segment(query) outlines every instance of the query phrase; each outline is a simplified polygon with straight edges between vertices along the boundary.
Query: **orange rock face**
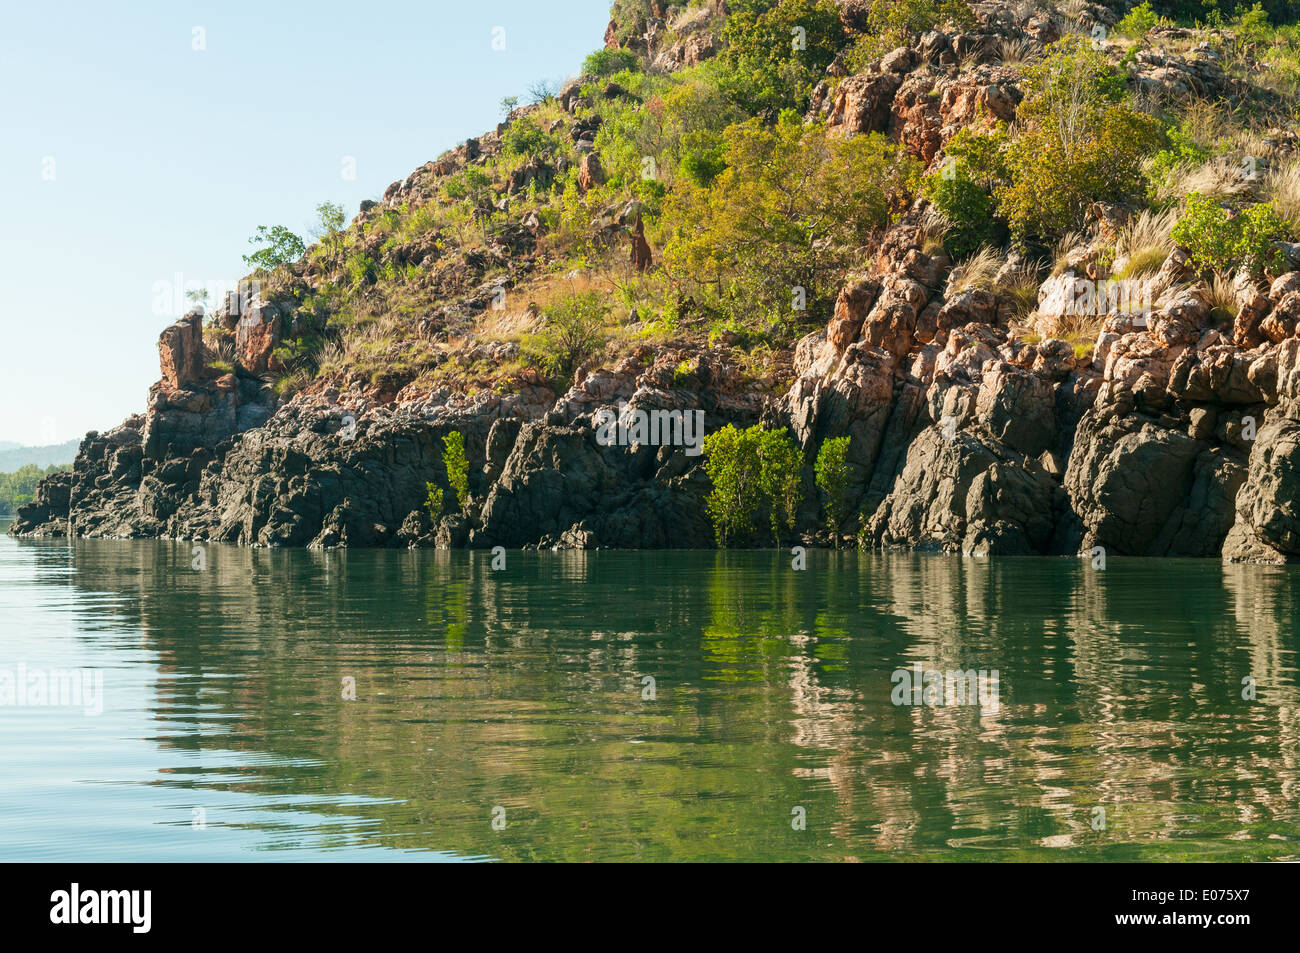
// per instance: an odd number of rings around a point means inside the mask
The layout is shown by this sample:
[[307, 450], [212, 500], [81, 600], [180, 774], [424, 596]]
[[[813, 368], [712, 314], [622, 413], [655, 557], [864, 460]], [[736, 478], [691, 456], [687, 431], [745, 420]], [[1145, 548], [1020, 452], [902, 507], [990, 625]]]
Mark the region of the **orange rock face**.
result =
[[259, 375], [278, 369], [273, 352], [281, 341], [281, 319], [278, 313], [270, 314], [264, 309], [257, 309], [241, 320], [236, 333], [237, 360], [249, 374]]
[[842, 353], [852, 343], [857, 339], [865, 319], [879, 291], [879, 282], [872, 280], [861, 280], [847, 285], [840, 293], [836, 301], [834, 315], [828, 327], [827, 336], [837, 351]]
[[595, 153], [588, 153], [582, 157], [579, 164], [578, 181], [579, 188], [584, 192], [596, 186], [603, 184], [606, 180], [606, 175], [604, 169]]
[[162, 377], [172, 389], [180, 388], [198, 379], [203, 373], [202, 312], [192, 312], [164, 330], [160, 336], [158, 344]]
[[859, 74], [845, 79], [835, 91], [827, 126], [847, 134], [884, 131], [889, 122], [893, 98], [903, 80], [895, 73]]

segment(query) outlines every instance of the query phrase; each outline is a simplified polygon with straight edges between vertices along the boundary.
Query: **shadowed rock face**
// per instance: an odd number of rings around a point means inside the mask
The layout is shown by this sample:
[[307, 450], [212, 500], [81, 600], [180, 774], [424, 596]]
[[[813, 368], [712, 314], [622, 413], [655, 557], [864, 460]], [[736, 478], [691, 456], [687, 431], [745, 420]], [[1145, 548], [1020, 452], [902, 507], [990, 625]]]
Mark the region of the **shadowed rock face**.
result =
[[[507, 395], [439, 392], [400, 402], [379, 403], [329, 390], [275, 406], [274, 394], [240, 365], [238, 380], [211, 379], [201, 360], [165, 347], [170, 366], [191, 368], [180, 389], [166, 377], [154, 387], [151, 411], [106, 434], [88, 434], [72, 472], [45, 481], [33, 502], [21, 510], [10, 532], [31, 536], [169, 537], [264, 546], [405, 546], [706, 547], [713, 533], [703, 503], [709, 489], [698, 455], [687, 455], [685, 446], [601, 446], [597, 439], [597, 415], [607, 409], [696, 409], [710, 428], [756, 423], [763, 399], [743, 388], [736, 368], [715, 355], [638, 352], [611, 369], [590, 368], [561, 399], [542, 386]], [[429, 483], [442, 487], [449, 511], [457, 509], [443, 459], [443, 437], [455, 430], [463, 435], [470, 469], [470, 496], [460, 512], [434, 521], [426, 507]], [[164, 331], [164, 341], [188, 340], [189, 320]], [[264, 411], [249, 427], [241, 423], [249, 407]], [[241, 395], [271, 402], [243, 404]]]
[[[703, 459], [676, 445], [606, 446], [597, 439], [597, 420], [608, 411], [701, 411], [707, 433], [729, 424], [789, 428], [804, 453], [804, 500], [797, 531], [808, 542], [830, 543], [855, 532], [865, 545], [967, 554], [1074, 554], [1100, 547], [1115, 555], [1204, 556], [1282, 563], [1300, 556], [1300, 249], [1281, 246], [1290, 268], [1268, 282], [1237, 274], [1233, 320], [1211, 311], [1211, 290], [1189, 270], [1187, 251], [1175, 247], [1146, 285], [1151, 308], [1140, 316], [1102, 301], [1095, 347], [1058, 339], [1082, 295], [1109, 276], [1095, 251], [1074, 249], [1061, 274], [1040, 273], [1033, 337], [1012, 327], [1017, 304], [993, 282], [957, 282], [917, 203], [868, 250], [861, 273], [846, 276], [829, 323], [800, 339], [767, 381], [750, 380], [728, 344], [641, 346], [621, 358], [588, 362], [565, 394], [554, 394], [534, 371], [521, 374], [511, 393], [319, 388], [283, 402], [267, 379], [277, 372], [275, 352], [298, 318], [288, 298], [221, 310], [213, 323], [233, 338], [233, 367], [212, 367], [199, 311], [186, 315], [159, 336], [160, 375], [145, 412], [106, 434], [87, 434], [72, 472], [47, 479], [10, 528], [21, 535], [163, 536], [264, 546], [700, 547], [713, 545]], [[883, 132], [934, 171], [951, 136], [970, 125], [1013, 120], [1023, 96], [1017, 71], [1000, 63], [1000, 41], [1015, 37], [1030, 55], [1059, 36], [1058, 23], [1042, 11], [987, 1], [973, 5], [978, 23], [965, 33], [930, 32], [848, 77], [835, 63], [813, 95], [808, 116], [844, 136]], [[606, 43], [632, 50], [665, 72], [717, 55], [717, 3], [677, 12], [660, 3], [629, 32], [612, 23]], [[484, 270], [510, 262], [538, 263], [541, 218], [534, 213], [441, 274], [468, 311], [482, 311], [494, 292]], [[1138, 53], [1129, 80], [1154, 96], [1240, 96], [1241, 88], [1214, 60], [1194, 50], [1184, 54]], [[431, 161], [362, 207], [358, 222], [437, 196], [440, 180], [501, 149], [499, 129]], [[848, 435], [849, 517], [834, 536], [824, 529], [812, 465], [824, 440]], [[572, 140], [585, 150], [577, 174], [584, 191], [607, 178], [595, 147], [600, 120], [578, 82], [558, 95]], [[599, 212], [591, 227], [607, 240], [628, 240], [634, 268], [655, 268], [637, 202], [618, 202]], [[461, 432], [470, 467], [468, 500], [456, 501], [443, 461], [443, 436]], [[502, 198], [550, 181], [563, 170], [534, 157], [512, 172]], [[441, 253], [430, 235], [394, 249], [367, 248], [399, 265], [435, 261]], [[1126, 3], [1076, 4], [1080, 23], [1113, 26]], [[518, 357], [517, 344], [479, 343], [473, 357], [505, 365]], [[1111, 207], [1093, 209], [1095, 231], [1112, 235], [1128, 213]], [[435, 518], [426, 508], [430, 484], [441, 489], [451, 514]], [[843, 0], [842, 20], [859, 29], [867, 6]], [[631, 96], [611, 82], [606, 97]]]
[[[1265, 411], [1255, 438], [1252, 442], [1246, 479], [1235, 499], [1235, 521], [1223, 546], [1223, 557], [1234, 561], [1289, 562], [1300, 556], [1300, 339], [1290, 338], [1276, 347], [1276, 402]], [[1244, 439], [1241, 420], [1233, 420], [1226, 425], [1239, 440]]]
[[912, 442], [893, 490], [876, 511], [866, 529], [872, 544], [884, 548], [910, 548], [977, 555], [1027, 555], [1048, 551], [1056, 522], [1058, 486], [1043, 469], [1029, 464], [983, 433], [967, 430], [950, 437], [937, 427], [928, 427]]

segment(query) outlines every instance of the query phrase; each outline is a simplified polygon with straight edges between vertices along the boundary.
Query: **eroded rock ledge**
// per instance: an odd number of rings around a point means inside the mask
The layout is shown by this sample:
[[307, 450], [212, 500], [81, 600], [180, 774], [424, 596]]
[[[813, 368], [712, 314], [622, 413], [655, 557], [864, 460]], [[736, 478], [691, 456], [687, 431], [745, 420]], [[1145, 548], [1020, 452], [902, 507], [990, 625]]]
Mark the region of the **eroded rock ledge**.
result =
[[[923, 228], [905, 221], [890, 231], [874, 269], [844, 286], [828, 327], [803, 339], [795, 349], [792, 387], [776, 399], [746, 383], [723, 343], [703, 353], [644, 346], [612, 366], [587, 366], [568, 393], [557, 396], [540, 384], [512, 394], [432, 394], [380, 403], [327, 390], [279, 404], [270, 388], [243, 368], [218, 376], [204, 365], [196, 315], [188, 315], [160, 337], [162, 379], [151, 391], [149, 410], [108, 433], [87, 435], [72, 472], [50, 478], [10, 529], [29, 536], [167, 537], [270, 546], [375, 546], [702, 547], [714, 544], [703, 501], [710, 487], [701, 460], [678, 447], [601, 446], [595, 418], [605, 408], [702, 409], [709, 432], [728, 423], [790, 427], [810, 463], [825, 438], [849, 434], [854, 517], [841, 528], [870, 546], [968, 554], [1073, 554], [1099, 546], [1114, 554], [1284, 561], [1300, 555], [1300, 307], [1300, 270], [1265, 285], [1237, 282], [1244, 306], [1232, 327], [1218, 324], [1204, 283], [1188, 273], [1185, 254], [1175, 249], [1154, 280], [1154, 307], [1143, 323], [1123, 314], [1104, 318], [1097, 346], [1081, 358], [1061, 339], [1025, 340], [1008, 327], [1008, 302], [988, 290], [945, 291], [946, 260], [922, 252]], [[447, 486], [440, 437], [454, 429], [464, 434], [471, 467], [471, 499], [465, 513], [431, 524], [424, 508], [427, 481]], [[830, 542], [818, 532], [817, 500], [809, 465], [799, 530], [809, 541]]]

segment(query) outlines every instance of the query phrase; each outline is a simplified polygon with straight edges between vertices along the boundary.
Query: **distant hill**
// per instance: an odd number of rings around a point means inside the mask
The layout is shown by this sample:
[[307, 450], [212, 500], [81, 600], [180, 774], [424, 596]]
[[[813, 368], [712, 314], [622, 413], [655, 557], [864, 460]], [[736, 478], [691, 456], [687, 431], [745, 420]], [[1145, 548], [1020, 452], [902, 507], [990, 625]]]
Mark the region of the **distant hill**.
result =
[[80, 444], [79, 438], [61, 444], [36, 447], [26, 447], [11, 443], [0, 443], [0, 474], [12, 473], [27, 465], [34, 465], [45, 468], [55, 465], [64, 465], [73, 463]]

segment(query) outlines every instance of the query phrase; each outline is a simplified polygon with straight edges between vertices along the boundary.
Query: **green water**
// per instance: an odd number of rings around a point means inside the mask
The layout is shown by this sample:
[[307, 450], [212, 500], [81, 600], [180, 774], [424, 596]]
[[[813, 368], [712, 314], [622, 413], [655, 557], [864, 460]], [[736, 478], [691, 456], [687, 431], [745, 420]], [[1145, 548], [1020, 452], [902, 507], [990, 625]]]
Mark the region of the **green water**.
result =
[[[82, 667], [103, 673], [102, 714], [52, 705], [0, 706], [0, 859], [81, 860], [371, 859], [380, 860], [1300, 859], [1300, 676], [1297, 672], [1296, 571], [1195, 561], [1111, 560], [1103, 572], [1078, 559], [968, 559], [810, 552], [806, 572], [779, 553], [508, 553], [505, 570], [492, 571], [490, 553], [253, 551], [212, 545], [196, 571], [189, 544], [158, 542], [35, 542], [0, 539], [0, 670]], [[997, 707], [894, 705], [892, 672], [918, 663], [926, 670], [997, 669]], [[1256, 679], [1256, 698], [1242, 699], [1244, 677]], [[345, 679], [355, 679], [355, 700], [345, 700]]]

